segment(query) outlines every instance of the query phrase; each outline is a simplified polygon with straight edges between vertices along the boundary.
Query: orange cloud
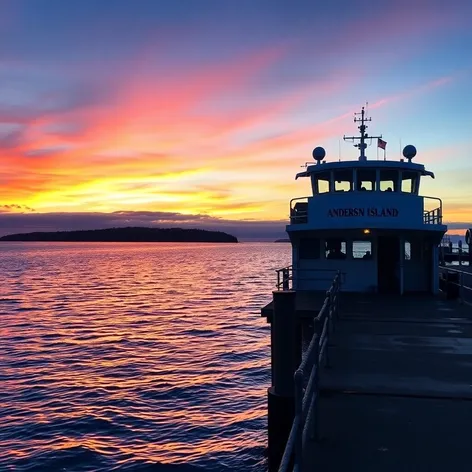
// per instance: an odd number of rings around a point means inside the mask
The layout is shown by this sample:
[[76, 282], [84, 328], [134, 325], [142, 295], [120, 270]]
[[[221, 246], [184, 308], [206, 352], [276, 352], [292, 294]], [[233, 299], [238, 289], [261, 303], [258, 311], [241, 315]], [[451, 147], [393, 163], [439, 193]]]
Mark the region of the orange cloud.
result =
[[[105, 103], [91, 103], [25, 118], [15, 147], [5, 150], [0, 169], [5, 178], [5, 184], [0, 190], [0, 198], [7, 204], [20, 201], [41, 211], [82, 210], [112, 211], [125, 208], [207, 213], [214, 215], [232, 214], [239, 218], [249, 218], [257, 213], [260, 218], [278, 218], [286, 213], [287, 201], [293, 196], [308, 192], [292, 181], [299, 165], [309, 160], [312, 147], [342, 134], [351, 127], [352, 112], [320, 118], [315, 107], [324, 99], [352, 91], [366, 78], [363, 72], [345, 73], [329, 71], [308, 85], [283, 84], [275, 91], [265, 85], [274, 69], [291, 56], [293, 43], [266, 49], [220, 64], [184, 70], [157, 69], [159, 50], [150, 47], [130, 65], [128, 72], [110, 84], [110, 95]], [[369, 105], [371, 109], [387, 106], [396, 101], [405, 100], [453, 82], [453, 77], [444, 77], [421, 86], [382, 98]], [[351, 29], [347, 28], [325, 53], [326, 57], [348, 40]], [[389, 22], [381, 41], [403, 34]], [[437, 24], [438, 16], [426, 14], [421, 27], [427, 29]], [[306, 116], [313, 109], [314, 124], [307, 124]], [[406, 22], [411, 25], [415, 22], [409, 17]], [[350, 107], [339, 105], [342, 110]]]

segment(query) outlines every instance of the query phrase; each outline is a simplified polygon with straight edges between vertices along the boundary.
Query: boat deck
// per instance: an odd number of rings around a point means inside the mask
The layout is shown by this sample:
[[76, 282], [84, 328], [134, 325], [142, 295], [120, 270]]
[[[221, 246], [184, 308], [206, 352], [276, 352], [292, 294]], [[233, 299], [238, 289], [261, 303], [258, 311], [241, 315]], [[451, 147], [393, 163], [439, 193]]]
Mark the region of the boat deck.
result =
[[[320, 310], [326, 297], [326, 291], [296, 291], [295, 308], [299, 317], [304, 318], [311, 318], [316, 317]], [[267, 322], [271, 322], [273, 313], [273, 300], [261, 309], [261, 316], [267, 318]]]
[[472, 435], [472, 307], [439, 297], [417, 296], [392, 297], [376, 295], [347, 296], [342, 294], [341, 319], [337, 323], [329, 354], [331, 366], [321, 372], [320, 423], [320, 440], [307, 448], [312, 451], [307, 470], [342, 472], [348, 471], [377, 472], [401, 471], [430, 472], [452, 470], [456, 472], [471, 470], [470, 453], [470, 439]]

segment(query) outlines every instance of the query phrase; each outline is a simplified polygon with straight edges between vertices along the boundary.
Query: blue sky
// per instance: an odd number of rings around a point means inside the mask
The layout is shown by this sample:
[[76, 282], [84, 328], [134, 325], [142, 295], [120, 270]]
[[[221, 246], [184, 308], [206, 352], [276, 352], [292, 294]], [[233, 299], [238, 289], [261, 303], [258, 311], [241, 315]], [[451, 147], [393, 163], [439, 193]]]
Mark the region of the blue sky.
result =
[[[458, 230], [472, 225], [472, 167], [470, 155], [472, 120], [472, 1], [327, 2], [297, 1], [171, 1], [117, 0], [101, 1], [7, 0], [0, 3], [0, 149], [0, 220], [4, 218], [3, 233], [21, 229], [33, 215], [47, 215], [48, 228], [68, 229], [71, 215], [102, 214], [106, 225], [111, 214], [153, 212], [148, 224], [172, 223], [175, 214], [187, 215], [190, 226], [200, 214], [210, 226], [229, 222], [274, 222], [286, 220], [289, 199], [308, 193], [307, 186], [292, 178], [317, 145], [325, 146], [329, 159], [338, 160], [340, 137], [357, 132], [351, 117], [367, 101], [373, 121], [369, 132], [382, 134], [387, 143], [387, 156], [397, 158], [401, 145], [412, 143], [418, 147], [417, 160], [435, 172], [438, 179], [425, 183], [424, 192], [443, 197], [446, 219]], [[342, 143], [341, 159], [356, 159], [356, 149]], [[372, 146], [369, 157], [376, 159], [376, 149]], [[101, 223], [93, 216], [93, 226]]]

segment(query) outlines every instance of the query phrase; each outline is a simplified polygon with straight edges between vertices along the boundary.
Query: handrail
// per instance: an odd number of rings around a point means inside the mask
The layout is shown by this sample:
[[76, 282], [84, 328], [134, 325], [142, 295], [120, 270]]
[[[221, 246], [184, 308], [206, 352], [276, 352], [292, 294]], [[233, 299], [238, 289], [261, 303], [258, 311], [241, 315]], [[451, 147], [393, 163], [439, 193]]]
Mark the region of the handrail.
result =
[[[446, 286], [450, 285], [458, 287], [458, 293], [457, 293], [459, 301], [468, 305], [472, 305], [472, 272], [462, 270], [444, 266], [440, 266], [440, 271], [446, 274], [445, 281]], [[455, 274], [457, 277], [451, 277], [450, 274]]]
[[277, 279], [276, 289], [279, 290], [289, 290], [290, 288], [290, 281], [292, 280], [293, 282], [293, 267], [294, 266], [290, 265], [284, 268], [276, 269]]
[[[316, 272], [325, 273], [329, 273], [332, 275], [325, 277], [303, 277], [303, 281], [333, 281], [333, 274], [337, 273], [337, 269], [294, 269], [292, 265], [284, 267], [275, 270], [277, 275], [276, 290], [290, 290], [293, 286], [294, 272], [298, 273], [305, 272], [311, 273]], [[345, 276], [345, 273], [341, 274]]]
[[[329, 362], [327, 346], [330, 336], [334, 329], [334, 319], [338, 317], [339, 303], [339, 294], [341, 287], [341, 274], [338, 270], [330, 288], [326, 293], [326, 297], [319, 313], [314, 319], [315, 331], [307, 349], [303, 355], [301, 362], [294, 375], [295, 395], [295, 415], [292, 426], [286, 445], [279, 468], [279, 472], [289, 472], [292, 459], [294, 464], [291, 472], [302, 472], [308, 436], [312, 439], [318, 435], [319, 374], [324, 361], [326, 366]], [[308, 374], [308, 380], [304, 389], [305, 374]]]
[[424, 212], [423, 218], [424, 224], [442, 224], [442, 215], [441, 208], [438, 207], [438, 208]]
[[290, 200], [290, 222], [294, 224], [299, 223], [306, 223], [308, 216], [308, 208], [298, 209], [296, 207], [297, 204], [293, 205], [293, 202], [304, 203], [308, 204], [308, 200], [309, 196], [300, 197], [294, 198]]
[[[292, 198], [290, 201], [290, 220], [291, 224], [300, 224], [308, 222], [308, 202], [309, 196]], [[442, 200], [438, 197], [419, 195], [424, 200], [434, 200], [439, 202], [439, 206], [431, 210], [424, 210], [423, 215], [423, 220], [424, 224], [442, 224], [443, 213], [442, 210], [443, 205]], [[297, 203], [306, 203], [307, 206], [302, 208], [296, 209]]]
[[419, 195], [424, 199], [426, 199], [435, 200], [439, 202], [439, 207], [442, 211], [442, 199], [438, 197], [429, 196], [425, 195]]
[[439, 207], [435, 208], [431, 210], [424, 210], [424, 224], [442, 224], [442, 200], [438, 197], [422, 196], [423, 200], [427, 199], [430, 200], [434, 200], [439, 202]]

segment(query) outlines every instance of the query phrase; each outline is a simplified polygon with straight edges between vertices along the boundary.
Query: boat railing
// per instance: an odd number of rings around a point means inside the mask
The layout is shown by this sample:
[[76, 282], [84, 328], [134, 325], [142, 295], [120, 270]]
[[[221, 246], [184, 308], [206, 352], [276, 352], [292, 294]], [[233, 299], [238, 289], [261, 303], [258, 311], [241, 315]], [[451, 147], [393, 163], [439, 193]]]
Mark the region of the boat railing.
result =
[[437, 197], [423, 196], [423, 200], [424, 198], [428, 204], [430, 200], [438, 202], [439, 206], [429, 210], [424, 210], [423, 220], [424, 224], [434, 224], [438, 225], [442, 224], [442, 200]]
[[[338, 273], [337, 269], [294, 269], [292, 265], [290, 265], [282, 268], [276, 269], [277, 280], [276, 287], [277, 290], [291, 290], [294, 288], [293, 283], [296, 278], [298, 282], [307, 281], [324, 281], [328, 282], [332, 281], [335, 274]], [[345, 276], [345, 273], [341, 273], [341, 277]]]
[[440, 266], [440, 289], [447, 294], [448, 297], [453, 298], [457, 298], [460, 302], [472, 306], [472, 272], [467, 271], [445, 266]]
[[308, 222], [308, 197], [299, 197], [291, 200], [290, 203], [290, 220], [291, 224], [302, 224]]
[[424, 213], [424, 224], [442, 224], [442, 213], [440, 208], [437, 208], [432, 210], [426, 211]]
[[276, 288], [278, 290], [290, 290], [293, 283], [293, 266], [289, 264], [289, 266], [282, 268], [276, 270], [277, 279]]
[[[290, 224], [302, 224], [308, 222], [308, 196], [291, 199], [290, 204]], [[430, 203], [435, 202], [435, 205], [439, 204], [439, 206], [423, 211], [423, 224], [431, 224], [438, 225], [442, 224], [442, 201], [439, 197], [423, 196], [425, 203]]]
[[301, 362], [294, 375], [295, 415], [279, 468], [279, 472], [302, 472], [305, 455], [309, 448], [309, 440], [314, 440], [318, 435], [319, 376], [321, 368], [329, 363], [327, 346], [331, 335], [334, 329], [334, 321], [338, 318], [339, 304], [339, 295], [341, 287], [341, 273], [337, 271], [330, 288], [326, 293], [326, 297], [319, 313], [314, 320], [315, 327], [314, 334], [307, 349], [303, 354]]

